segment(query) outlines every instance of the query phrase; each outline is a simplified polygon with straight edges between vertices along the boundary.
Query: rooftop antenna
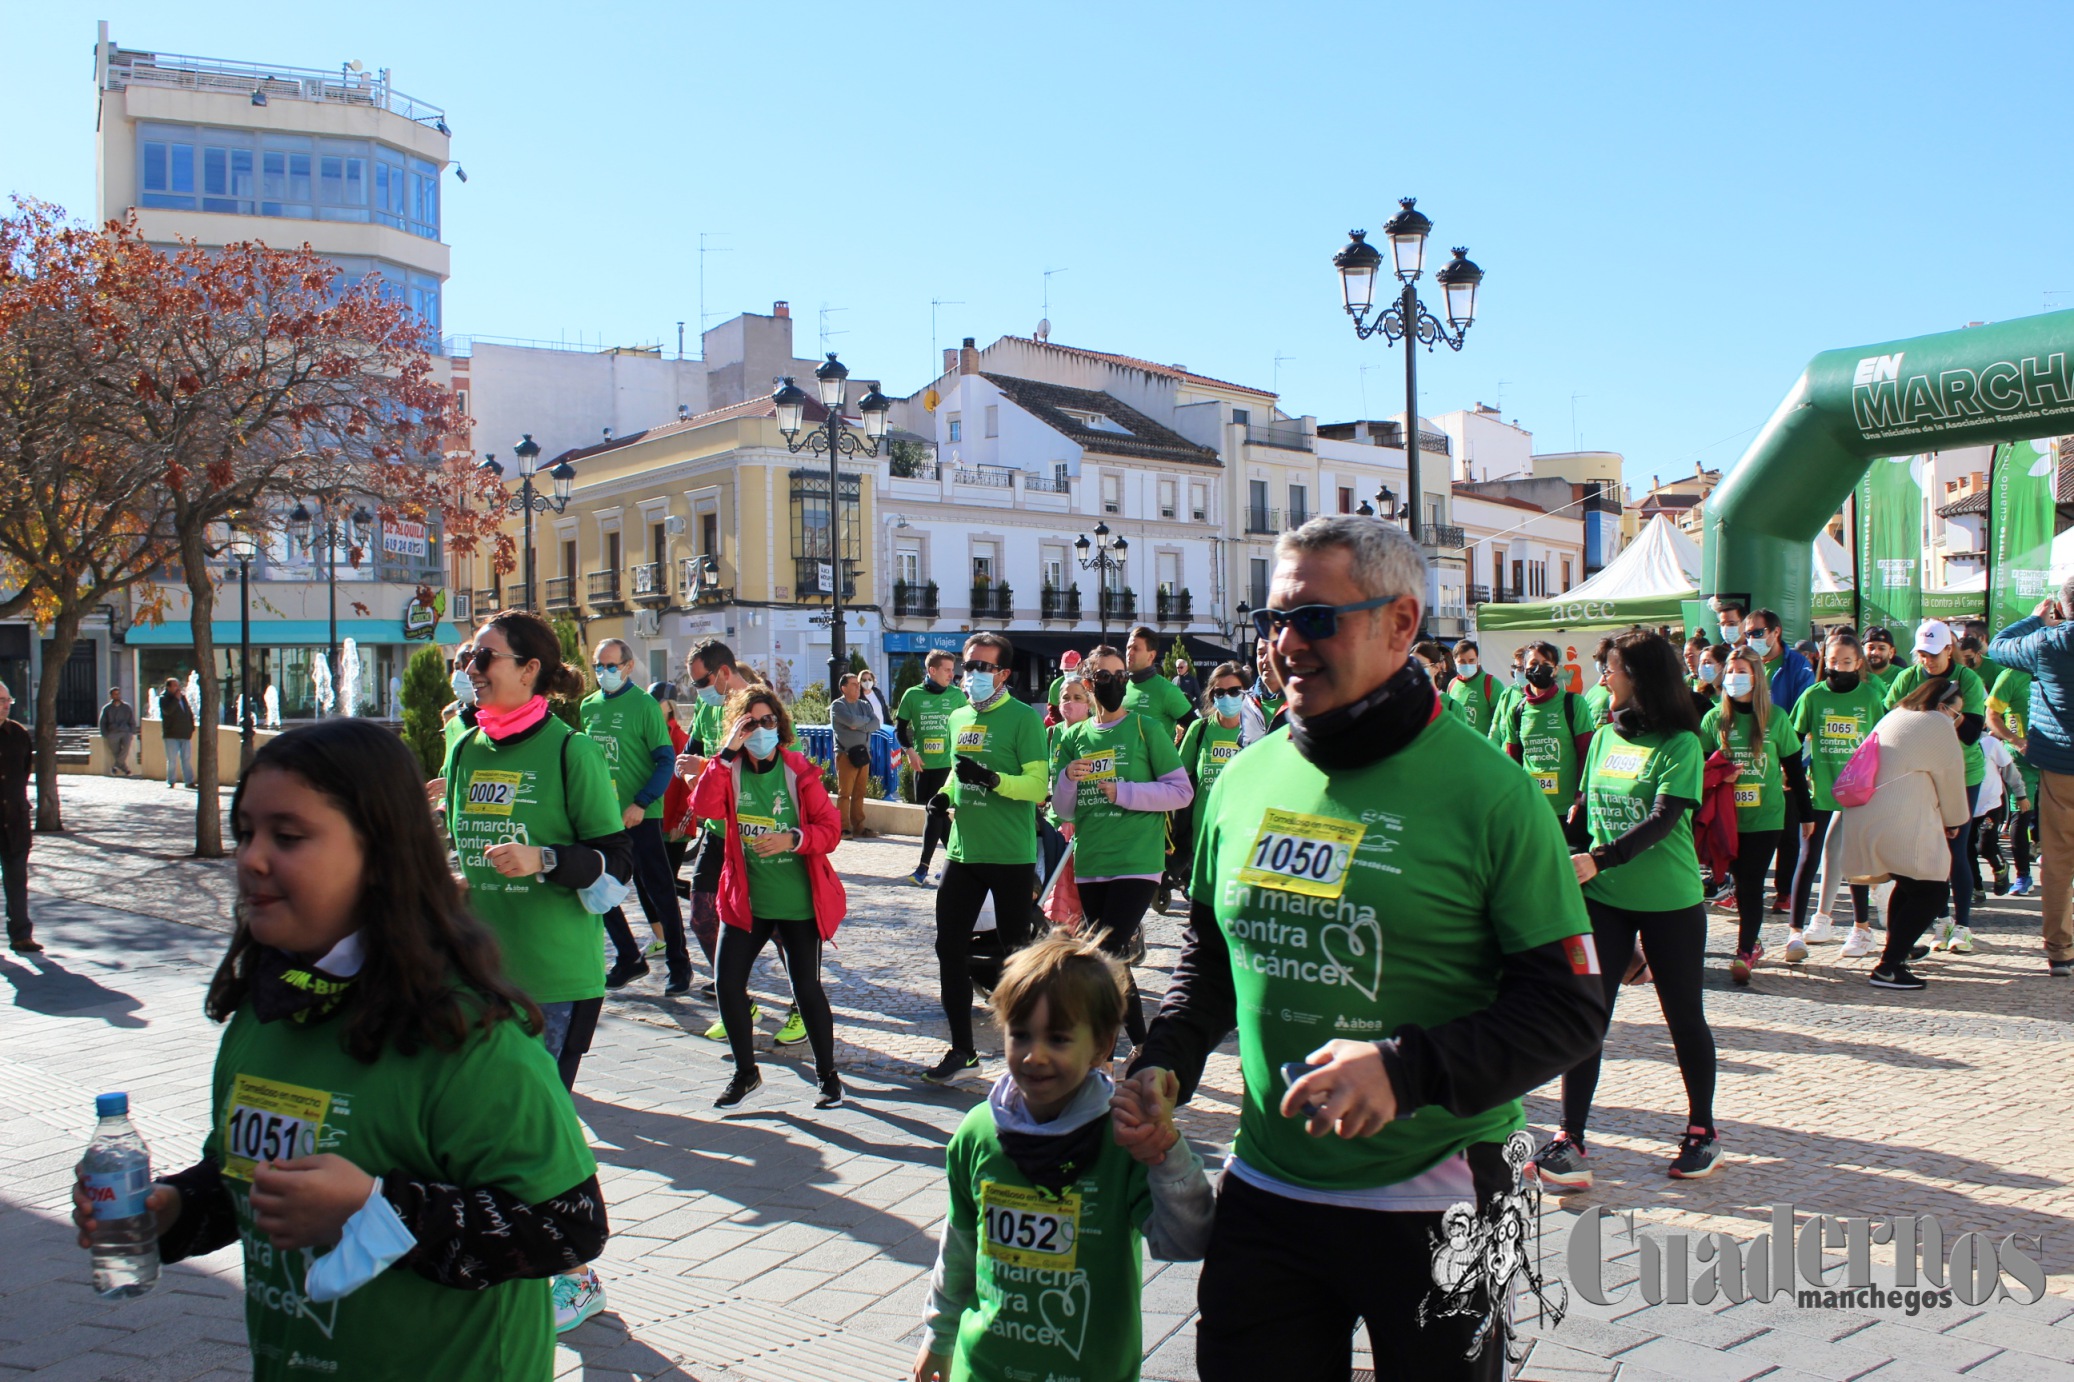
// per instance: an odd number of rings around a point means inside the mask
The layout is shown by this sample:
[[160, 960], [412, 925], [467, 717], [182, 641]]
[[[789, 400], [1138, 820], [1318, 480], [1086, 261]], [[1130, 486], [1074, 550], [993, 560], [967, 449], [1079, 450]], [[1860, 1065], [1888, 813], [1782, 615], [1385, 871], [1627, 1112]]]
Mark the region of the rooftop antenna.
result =
[[711, 316], [706, 307], [706, 257], [707, 253], [732, 252], [732, 247], [710, 246], [707, 241], [714, 238], [727, 238], [732, 233], [700, 231], [699, 236], [699, 299], [700, 311], [699, 320], [702, 342], [702, 360], [703, 356], [703, 333]]
[[824, 302], [819, 309], [819, 337], [821, 350], [826, 354], [831, 336], [847, 334], [847, 330], [831, 330], [829, 320], [830, 314], [848, 310], [843, 307], [831, 307]]
[[1497, 401], [1495, 405], [1495, 409], [1501, 416], [1503, 412], [1503, 391], [1510, 381], [1500, 379], [1497, 386]]
[[1299, 357], [1283, 355], [1278, 348], [1273, 358], [1273, 390], [1279, 398], [1279, 373], [1280, 365], [1286, 361], [1293, 361]]
[[1577, 401], [1581, 398], [1587, 396], [1573, 391], [1571, 396], [1573, 431], [1573, 452], [1582, 450], [1581, 443], [1581, 433], [1578, 428], [1577, 413]]
[[1047, 328], [1045, 334], [1048, 339], [1050, 314], [1049, 301], [1049, 281], [1052, 276], [1058, 273], [1070, 271], [1066, 268], [1051, 268], [1043, 271], [1043, 310], [1042, 319], [1045, 323]]
[[931, 319], [932, 343], [931, 359], [933, 368], [942, 371], [942, 358], [938, 341], [938, 309], [944, 305], [967, 305], [961, 300], [947, 300], [931, 298], [932, 315]]
[[1362, 403], [1361, 410], [1361, 415], [1364, 421], [1368, 418], [1368, 399], [1366, 383], [1367, 376], [1370, 371], [1381, 367], [1380, 363], [1365, 363], [1360, 366], [1360, 382]]

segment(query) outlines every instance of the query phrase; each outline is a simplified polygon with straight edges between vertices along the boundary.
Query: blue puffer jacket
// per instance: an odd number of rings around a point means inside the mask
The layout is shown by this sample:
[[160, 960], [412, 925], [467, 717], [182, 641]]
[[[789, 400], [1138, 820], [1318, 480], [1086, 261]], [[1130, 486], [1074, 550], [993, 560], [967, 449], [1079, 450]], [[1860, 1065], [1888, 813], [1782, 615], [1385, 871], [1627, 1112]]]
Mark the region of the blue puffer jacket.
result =
[[2006, 667], [2027, 673], [2033, 678], [2030, 695], [2027, 760], [2042, 771], [2074, 775], [2074, 622], [2048, 626], [2035, 614], [2014, 622], [1991, 641], [1989, 656]]

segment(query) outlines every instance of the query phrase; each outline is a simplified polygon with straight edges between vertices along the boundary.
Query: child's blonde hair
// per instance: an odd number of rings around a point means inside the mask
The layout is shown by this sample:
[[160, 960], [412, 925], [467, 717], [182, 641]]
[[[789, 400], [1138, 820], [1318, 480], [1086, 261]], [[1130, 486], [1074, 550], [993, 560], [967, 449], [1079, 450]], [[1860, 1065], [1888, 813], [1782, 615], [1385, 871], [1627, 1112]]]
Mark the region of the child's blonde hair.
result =
[[1113, 1042], [1123, 1023], [1127, 981], [1119, 964], [1090, 941], [1055, 932], [1017, 952], [1007, 960], [990, 998], [993, 1011], [1004, 1032], [1015, 1021], [1026, 1020], [1041, 999], [1049, 999], [1049, 1015], [1054, 1024], [1088, 1025], [1100, 1044]]

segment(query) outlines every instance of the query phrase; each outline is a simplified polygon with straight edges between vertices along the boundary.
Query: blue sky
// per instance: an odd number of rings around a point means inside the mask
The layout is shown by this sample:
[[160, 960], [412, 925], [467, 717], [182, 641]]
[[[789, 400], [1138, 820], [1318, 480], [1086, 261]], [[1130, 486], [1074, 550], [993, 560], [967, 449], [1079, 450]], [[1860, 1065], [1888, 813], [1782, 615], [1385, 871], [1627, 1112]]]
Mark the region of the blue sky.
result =
[[2074, 306], [2074, 212], [2063, 63], [2074, 46], [2074, 6], [1796, 3], [1725, 6], [1289, 4], [773, 7], [716, 4], [563, 6], [132, 4], [11, 6], [0, 70], [0, 186], [92, 214], [92, 42], [99, 17], [126, 46], [319, 68], [355, 57], [447, 111], [468, 184], [447, 179], [448, 332], [674, 345], [678, 319], [696, 339], [700, 231], [717, 232], [705, 269], [710, 319], [791, 300], [803, 353], [816, 349], [823, 305], [846, 363], [904, 393], [931, 377], [931, 298], [940, 299], [939, 344], [1033, 329], [1050, 269], [1052, 338], [1282, 390], [1287, 409], [1332, 420], [1402, 408], [1402, 348], [1355, 341], [1328, 261], [1352, 226], [1376, 231], [1405, 194], [1437, 223], [1430, 265], [1462, 243], [1489, 274], [1466, 351], [1421, 359], [1423, 411], [1498, 403], [1549, 451], [1582, 445], [1623, 451], [1631, 483], [1731, 463], [1814, 351]]

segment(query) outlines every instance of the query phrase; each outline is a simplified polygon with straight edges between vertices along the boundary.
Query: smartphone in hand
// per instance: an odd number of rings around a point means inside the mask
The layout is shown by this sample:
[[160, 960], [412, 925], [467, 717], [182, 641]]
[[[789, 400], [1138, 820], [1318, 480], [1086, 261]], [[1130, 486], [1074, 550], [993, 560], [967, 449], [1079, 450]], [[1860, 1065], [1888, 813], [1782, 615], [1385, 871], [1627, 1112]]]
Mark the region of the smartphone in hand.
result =
[[[1280, 1071], [1286, 1087], [1292, 1086], [1305, 1075], [1317, 1068], [1302, 1061], [1292, 1061], [1282, 1064]], [[1301, 1107], [1306, 1118], [1315, 1117], [1318, 1112], [1317, 1106], [1307, 1103]]]

